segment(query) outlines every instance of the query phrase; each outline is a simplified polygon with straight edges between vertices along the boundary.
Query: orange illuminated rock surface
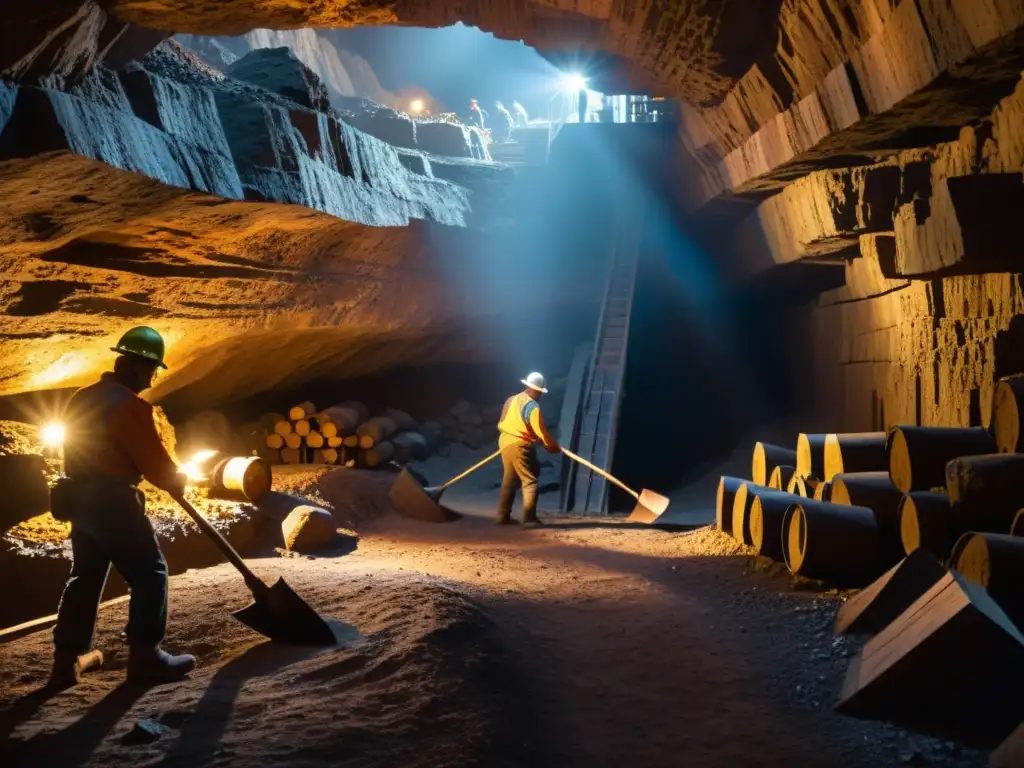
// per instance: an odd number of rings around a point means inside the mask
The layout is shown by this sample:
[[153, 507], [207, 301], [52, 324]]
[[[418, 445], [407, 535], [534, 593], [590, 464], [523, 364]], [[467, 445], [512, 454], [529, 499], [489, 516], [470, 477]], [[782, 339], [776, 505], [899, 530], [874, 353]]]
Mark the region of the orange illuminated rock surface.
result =
[[496, 344], [478, 327], [499, 316], [507, 326], [537, 314], [548, 296], [536, 290], [513, 303], [508, 280], [473, 281], [474, 269], [487, 276], [477, 232], [488, 211], [490, 190], [507, 186], [498, 166], [482, 168], [466, 160], [455, 175], [472, 189], [435, 176], [427, 163], [414, 173], [393, 147], [344, 123], [330, 108], [318, 79], [284, 49], [256, 51], [233, 66], [237, 79], [212, 70], [172, 42], [115, 73], [102, 68], [62, 89], [0, 82], [0, 306], [0, 394], [81, 386], [110, 366], [110, 347], [130, 325], [152, 324], [166, 337], [170, 369], [147, 396], [186, 407], [214, 405], [280, 386], [293, 386], [315, 378], [363, 376], [400, 364], [471, 362]]

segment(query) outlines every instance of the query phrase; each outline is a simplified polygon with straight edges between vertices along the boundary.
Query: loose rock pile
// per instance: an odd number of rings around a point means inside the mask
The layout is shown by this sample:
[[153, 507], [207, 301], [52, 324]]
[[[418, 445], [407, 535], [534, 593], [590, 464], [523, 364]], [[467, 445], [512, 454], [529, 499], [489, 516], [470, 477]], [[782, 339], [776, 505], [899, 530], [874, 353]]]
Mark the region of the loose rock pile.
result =
[[1024, 455], [1021, 450], [1024, 378], [1014, 376], [998, 383], [990, 428], [896, 426], [885, 432], [846, 434], [800, 434], [795, 448], [755, 444], [750, 479], [722, 476], [716, 504], [718, 528], [800, 576], [843, 587], [863, 587], [838, 613], [834, 633], [874, 635], [850, 666], [836, 711], [863, 719], [886, 720], [908, 729], [988, 750], [1008, 740], [993, 756], [993, 765], [1011, 765], [998, 756], [1014, 753], [1014, 740], [1024, 742], [1024, 728], [1013, 731], [1024, 719], [1024, 704], [1016, 694], [1024, 683]]

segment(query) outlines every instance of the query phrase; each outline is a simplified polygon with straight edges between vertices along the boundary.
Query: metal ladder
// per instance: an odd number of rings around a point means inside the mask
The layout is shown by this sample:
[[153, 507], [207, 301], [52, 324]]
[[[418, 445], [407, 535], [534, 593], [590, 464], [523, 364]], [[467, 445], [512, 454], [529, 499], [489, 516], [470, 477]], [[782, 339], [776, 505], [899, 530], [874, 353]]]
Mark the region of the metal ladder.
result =
[[[581, 403], [577, 454], [598, 466], [609, 470], [613, 456], [625, 369], [629, 330], [639, 257], [639, 242], [641, 230], [638, 216], [627, 205], [621, 209], [616, 228], [615, 245], [587, 381]], [[604, 515], [608, 513], [608, 484], [604, 478], [581, 466], [575, 466], [573, 513], [584, 515]]]

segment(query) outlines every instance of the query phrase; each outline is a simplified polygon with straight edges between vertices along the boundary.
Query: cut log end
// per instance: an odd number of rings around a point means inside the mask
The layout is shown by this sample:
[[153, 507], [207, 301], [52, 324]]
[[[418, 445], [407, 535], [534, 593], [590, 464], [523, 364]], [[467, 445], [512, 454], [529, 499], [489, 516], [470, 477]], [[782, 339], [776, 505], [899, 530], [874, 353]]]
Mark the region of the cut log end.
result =
[[948, 497], [945, 493], [925, 492], [915, 492], [902, 497], [898, 512], [901, 541], [906, 555], [920, 549], [930, 553], [941, 559], [945, 559], [950, 551], [950, 510]]
[[1020, 419], [1022, 411], [1021, 402], [1024, 398], [1024, 377], [1016, 376], [998, 381], [993, 395], [991, 428], [998, 450], [1004, 453], [1020, 453], [1024, 447], [1021, 443], [1021, 426]]
[[789, 484], [795, 472], [795, 467], [788, 465], [778, 465], [772, 471], [768, 483], [768, 487], [782, 491], [788, 490]]
[[729, 476], [722, 476], [719, 482], [716, 500], [716, 523], [721, 532], [732, 535], [732, 510], [736, 492], [745, 483], [742, 479]]
[[783, 521], [785, 546], [784, 555], [787, 566], [796, 575], [850, 585], [862, 584], [877, 574], [878, 534], [874, 513], [868, 508], [802, 500], [789, 506]]
[[905, 494], [910, 492], [913, 487], [913, 477], [910, 453], [906, 435], [903, 430], [896, 428], [891, 435], [887, 444], [888, 464], [890, 478], [894, 486]]
[[960, 550], [954, 568], [970, 581], [986, 588], [989, 587], [991, 576], [991, 558], [989, 552], [988, 540], [985, 536], [973, 533], [964, 534], [968, 539], [966, 543]]
[[890, 433], [887, 445], [888, 465], [891, 482], [903, 493], [929, 490], [947, 485], [946, 468], [949, 462], [959, 457], [994, 453], [997, 447], [988, 430], [980, 427], [955, 428], [951, 427], [896, 426]]
[[836, 474], [882, 471], [888, 469], [885, 450], [886, 436], [885, 432], [868, 432], [866, 433], [843, 433], [826, 435], [823, 452], [824, 458], [824, 480], [829, 483]]
[[816, 486], [813, 495], [814, 500], [828, 502], [832, 501], [832, 482], [823, 481]]
[[800, 433], [797, 440], [796, 461], [795, 467], [797, 475], [820, 477], [824, 475], [824, 451], [826, 434]]
[[795, 505], [787, 513], [784, 524], [786, 528], [784, 556], [786, 565], [793, 574], [801, 572], [806, 546], [806, 516], [802, 507]]
[[794, 466], [796, 462], [796, 451], [778, 446], [757, 441], [753, 449], [751, 478], [754, 483], [761, 486], [767, 486], [769, 479], [777, 466], [782, 465]]

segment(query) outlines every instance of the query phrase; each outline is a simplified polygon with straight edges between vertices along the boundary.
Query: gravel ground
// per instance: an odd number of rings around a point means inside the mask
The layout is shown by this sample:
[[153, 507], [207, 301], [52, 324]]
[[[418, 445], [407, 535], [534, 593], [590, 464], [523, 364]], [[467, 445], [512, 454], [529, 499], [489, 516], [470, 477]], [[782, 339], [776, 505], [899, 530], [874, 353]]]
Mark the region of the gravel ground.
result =
[[[172, 578], [171, 648], [199, 653], [201, 666], [190, 681], [140, 694], [124, 693], [121, 650], [115, 637], [125, 618], [123, 604], [104, 611], [99, 642], [112, 658], [88, 683], [42, 703], [32, 695], [45, 676], [50, 640], [43, 632], [0, 646], [1, 737], [10, 734], [0, 765], [235, 766], [622, 766], [885, 768], [907, 765], [982, 768], [986, 756], [881, 724], [844, 719], [831, 711], [856, 643], [830, 636], [834, 614], [846, 595], [796, 584], [777, 566], [769, 566], [711, 527], [679, 534], [601, 520], [555, 520], [543, 529], [496, 528], [489, 520], [495, 494], [490, 479], [445, 499], [467, 516], [451, 525], [423, 524], [384, 514], [387, 475], [339, 471], [314, 480], [323, 498], [360, 529], [358, 549], [345, 556], [266, 558], [252, 564], [266, 580], [279, 573], [326, 616], [340, 620], [341, 648], [312, 655], [264, 644], [228, 616], [247, 599], [238, 575], [224, 565]], [[138, 732], [143, 721], [158, 723], [150, 735]], [[449, 468], [427, 473], [433, 483]]]

